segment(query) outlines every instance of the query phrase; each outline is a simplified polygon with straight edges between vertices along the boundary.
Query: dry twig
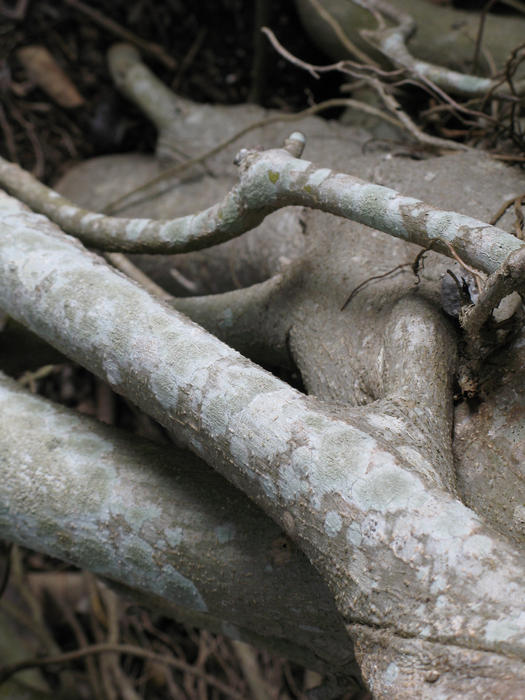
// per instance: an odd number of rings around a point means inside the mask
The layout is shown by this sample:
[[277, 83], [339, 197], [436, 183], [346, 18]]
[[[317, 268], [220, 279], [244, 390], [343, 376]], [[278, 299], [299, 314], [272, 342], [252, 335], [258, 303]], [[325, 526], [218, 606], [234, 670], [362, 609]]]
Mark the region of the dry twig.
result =
[[146, 53], [153, 56], [171, 70], [176, 70], [177, 63], [159, 44], [144, 40], [99, 11], [79, 0], [63, 0], [63, 2], [77, 10], [108, 31], [116, 36], [129, 42]]
[[109, 653], [124, 654], [146, 659], [150, 659], [193, 675], [206, 681], [208, 685], [216, 688], [227, 696], [235, 700], [244, 700], [244, 695], [239, 694], [230, 687], [201, 669], [173, 657], [156, 653], [133, 645], [101, 643], [92, 645], [73, 651], [46, 657], [26, 659], [12, 664], [0, 666], [0, 683], [4, 682], [15, 674], [22, 670], [30, 668], [40, 668], [52, 665], [60, 665], [83, 658], [89, 655]]
[[[388, 92], [383, 83], [376, 77], [362, 74], [360, 77], [377, 92], [385, 105], [398, 119], [402, 124], [414, 137], [418, 141], [429, 147], [448, 150], [469, 150], [468, 146], [424, 133], [413, 121], [404, 110], [392, 94]], [[315, 66], [294, 56], [282, 46], [270, 29], [264, 28], [265, 32], [276, 50], [295, 65], [304, 69], [317, 78], [319, 73], [336, 70], [347, 74], [356, 75], [355, 71], [346, 60], [326, 66]]]
[[289, 114], [278, 114], [253, 122], [240, 130], [211, 149], [195, 157], [170, 167], [157, 176], [147, 181], [141, 185], [127, 192], [104, 207], [104, 214], [114, 214], [126, 206], [126, 200], [135, 195], [146, 191], [151, 187], [165, 180], [180, 175], [188, 169], [203, 162], [216, 155], [248, 133], [256, 129], [280, 122], [291, 122], [298, 121], [326, 110], [339, 107], [344, 107], [356, 109], [380, 118], [400, 128], [402, 127], [402, 123], [394, 117], [372, 105], [349, 98], [333, 98], [312, 106], [300, 112]]
[[342, 29], [340, 23], [336, 21], [330, 13], [324, 8], [319, 0], [309, 0], [311, 5], [312, 5], [323, 20], [328, 23], [345, 49], [365, 64], [379, 68], [379, 65], [372, 58], [353, 43]]

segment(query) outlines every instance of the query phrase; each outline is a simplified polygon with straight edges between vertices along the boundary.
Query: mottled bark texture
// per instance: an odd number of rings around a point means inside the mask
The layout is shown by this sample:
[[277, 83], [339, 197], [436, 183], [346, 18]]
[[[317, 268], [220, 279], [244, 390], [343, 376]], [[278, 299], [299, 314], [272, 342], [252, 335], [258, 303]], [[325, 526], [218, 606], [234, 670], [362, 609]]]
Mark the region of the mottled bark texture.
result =
[[296, 659], [309, 666], [342, 667], [351, 659], [351, 647], [326, 586], [290, 540], [253, 504], [193, 454], [174, 448], [162, 448], [62, 408], [22, 390], [14, 381], [0, 374], [0, 385], [2, 489], [0, 495], [0, 526], [3, 537], [84, 567], [88, 563], [93, 572], [134, 589], [134, 599], [151, 601], [187, 624], [222, 631]]
[[[0, 201], [0, 307], [67, 356], [84, 365], [163, 424], [178, 441], [227, 478], [263, 510], [304, 553], [328, 587], [350, 640], [341, 648], [354, 654], [377, 698], [520, 697], [525, 679], [523, 480], [523, 334], [518, 334], [511, 349], [484, 366], [483, 393], [477, 410], [467, 403], [452, 406], [459, 332], [440, 309], [440, 281], [447, 268], [461, 268], [435, 251], [427, 254], [419, 285], [409, 266], [364, 286], [341, 312], [343, 303], [359, 283], [413, 260], [420, 248], [409, 241], [427, 242], [430, 237], [451, 240], [465, 258], [491, 273], [521, 242], [483, 223], [509, 194], [525, 190], [524, 176], [479, 154], [459, 154], [417, 163], [388, 156], [358, 156], [364, 133], [348, 129], [345, 141], [330, 139], [333, 127], [312, 119], [311, 143], [321, 170], [281, 149], [247, 154], [241, 182], [265, 183], [252, 197], [281, 197], [288, 187], [301, 202], [354, 217], [375, 229], [314, 209], [285, 212], [287, 225], [267, 229], [267, 247], [276, 266], [254, 275], [255, 286], [238, 290], [228, 264], [238, 244], [252, 269], [266, 266], [257, 246], [258, 231], [227, 244], [228, 252], [216, 250], [222, 294], [160, 302], [60, 231], [56, 225], [5, 194]], [[172, 529], [170, 510], [148, 514], [116, 499], [109, 510], [104, 500], [85, 503], [91, 515], [107, 509], [102, 525], [118, 527], [108, 516], [128, 508], [124, 527], [139, 544], [136, 554], [152, 578], [156, 566], [168, 593], [128, 570], [112, 576], [165, 599], [196, 589], [217, 620], [223, 620], [220, 596], [199, 577], [199, 565], [177, 534], [172, 542], [156, 539], [155, 528]], [[243, 110], [184, 105], [180, 123], [209, 139], [208, 115], [218, 141]], [[90, 208], [100, 205], [102, 173], [128, 161], [121, 159], [86, 165], [91, 180], [75, 192], [78, 174], [60, 185], [66, 196]], [[292, 616], [270, 635], [322, 659], [329, 639], [293, 633], [297, 620]], [[235, 347], [263, 363], [296, 366], [308, 395], [298, 392], [236, 351]], [[119, 437], [108, 432], [106, 453], [113, 461], [100, 479], [133, 479], [134, 450], [122, 471], [117, 470]], [[255, 610], [239, 610], [238, 624], [250, 631], [266, 594], [255, 587]], [[183, 489], [184, 479], [147, 470], [152, 494], [174, 477], [174, 488]], [[79, 563], [98, 570], [106, 542], [100, 538], [97, 549], [77, 558]], [[61, 445], [64, 464], [71, 453], [86, 461], [91, 450], [73, 443]], [[184, 256], [182, 270], [206, 271], [206, 258]], [[141, 100], [155, 102], [158, 85], [141, 81]], [[47, 506], [48, 539], [63, 525]], [[72, 419], [62, 413], [41, 431], [55, 433], [57, 423]], [[139, 205], [143, 216], [154, 216], [155, 199]], [[40, 547], [31, 527], [19, 540]], [[215, 332], [222, 341], [188, 319], [185, 313]], [[231, 188], [230, 170], [221, 184], [223, 194]], [[163, 570], [163, 556], [178, 562], [172, 569]], [[261, 612], [260, 630], [265, 634], [270, 621]], [[355, 171], [362, 181], [332, 173]], [[379, 225], [401, 239], [378, 232]], [[199, 599], [188, 596], [188, 610]], [[402, 198], [385, 186], [410, 195]], [[135, 170], [137, 185], [144, 174]]]

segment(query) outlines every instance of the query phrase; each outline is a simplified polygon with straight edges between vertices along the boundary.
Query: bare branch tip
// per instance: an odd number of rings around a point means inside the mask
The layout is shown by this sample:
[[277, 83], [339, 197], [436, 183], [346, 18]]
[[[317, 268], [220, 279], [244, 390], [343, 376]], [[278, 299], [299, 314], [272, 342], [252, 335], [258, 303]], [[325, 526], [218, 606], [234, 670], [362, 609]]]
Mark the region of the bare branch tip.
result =
[[284, 149], [294, 157], [299, 158], [301, 157], [305, 147], [306, 143], [306, 136], [302, 132], [296, 131], [291, 134], [284, 142]]
[[233, 161], [234, 165], [238, 166], [238, 167], [242, 165], [245, 160], [250, 153], [250, 149], [244, 148], [242, 148], [236, 155]]

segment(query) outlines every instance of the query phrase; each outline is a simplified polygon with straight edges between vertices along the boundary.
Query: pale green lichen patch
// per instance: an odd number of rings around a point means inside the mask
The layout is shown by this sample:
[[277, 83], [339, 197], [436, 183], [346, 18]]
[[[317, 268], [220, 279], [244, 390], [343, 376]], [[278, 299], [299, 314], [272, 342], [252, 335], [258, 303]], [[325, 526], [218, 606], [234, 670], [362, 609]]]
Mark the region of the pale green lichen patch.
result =
[[485, 636], [488, 642], [493, 643], [508, 641], [517, 636], [521, 637], [523, 633], [523, 627], [525, 623], [525, 611], [515, 620], [493, 620], [489, 621], [485, 628]]
[[460, 503], [451, 500], [442, 505], [439, 512], [429, 517], [427, 521], [428, 533], [432, 535], [433, 540], [437, 541], [442, 539], [447, 540], [454, 538], [462, 539], [472, 533], [475, 527], [479, 527], [479, 521], [473, 513], [467, 507]]
[[342, 519], [339, 513], [335, 511], [330, 511], [326, 514], [324, 526], [325, 531], [329, 537], [334, 537], [338, 534], [342, 527]]
[[[275, 377], [255, 367], [243, 360], [238, 364], [231, 355], [220, 362], [206, 375], [195, 374], [192, 381], [191, 394], [189, 400], [193, 410], [199, 410], [203, 427], [212, 435], [223, 435], [227, 430], [232, 432], [231, 447], [234, 451], [244, 450], [246, 441], [242, 429], [233, 430], [234, 425], [240, 428], [245, 419], [251, 426], [255, 405], [267, 401], [273, 405], [280, 399], [276, 396], [283, 386]], [[291, 389], [284, 389], [285, 395], [289, 396]], [[254, 423], [253, 431], [256, 435], [259, 431]], [[273, 400], [263, 398], [269, 394], [273, 396]], [[233, 386], [238, 388], [232, 391]]]
[[391, 662], [383, 674], [383, 681], [386, 685], [390, 685], [394, 683], [399, 674], [399, 667], [395, 663]]
[[425, 490], [417, 477], [412, 476], [399, 468], [388, 453], [383, 453], [375, 468], [363, 478], [358, 479], [355, 483], [352, 490], [353, 499], [363, 511], [374, 510], [393, 512], [407, 508], [409, 502], [415, 493], [419, 494]]
[[277, 421], [279, 415], [286, 411], [286, 402], [294, 393], [292, 389], [282, 387], [282, 383], [270, 376], [254, 371], [252, 375], [248, 375], [246, 400], [242, 401], [244, 397], [244, 390], [235, 400], [238, 405], [238, 410], [235, 414], [237, 429], [230, 439], [231, 454], [236, 458], [240, 455], [246, 457], [247, 451], [257, 457], [270, 460], [287, 451], [289, 435]]
[[355, 546], [359, 546], [362, 541], [361, 529], [359, 523], [353, 521], [349, 526], [347, 530], [346, 538], [349, 543]]
[[463, 549], [464, 553], [476, 557], [487, 557], [492, 554], [494, 546], [494, 542], [489, 536], [478, 534], [470, 537], [464, 542]]
[[176, 527], [172, 528], [166, 528], [164, 532], [164, 536], [170, 547], [176, 548], [180, 545], [183, 540], [184, 532], [181, 527]]
[[274, 171], [270, 170], [268, 173], [269, 180], [274, 184], [276, 184], [280, 176], [279, 172]]
[[419, 200], [399, 195], [396, 191], [377, 185], [363, 183], [360, 187], [358, 198], [359, 219], [368, 225], [379, 230], [383, 230], [387, 227], [391, 234], [404, 238], [408, 238], [408, 233], [402, 212], [404, 208], [419, 204]]
[[432, 582], [430, 588], [430, 592], [434, 595], [439, 592], [445, 590], [447, 585], [447, 578], [443, 575], [438, 575], [433, 577]]
[[279, 484], [281, 497], [289, 502], [297, 499], [302, 494], [309, 490], [309, 475], [304, 466], [308, 461], [301, 459], [301, 455], [310, 451], [305, 447], [299, 447], [294, 452], [293, 459], [288, 463], [283, 465], [280, 471], [280, 480]]
[[373, 451], [376, 447], [376, 443], [373, 438], [356, 429], [333, 426], [322, 436], [319, 447], [319, 454], [315, 476], [315, 492], [320, 495], [332, 492], [338, 493], [345, 499], [353, 498], [351, 494], [356, 478], [362, 475]]
[[327, 168], [321, 168], [316, 170], [308, 176], [307, 184], [306, 184], [304, 190], [308, 187], [315, 190], [329, 177], [332, 171]]
[[130, 219], [125, 227], [125, 236], [127, 240], [134, 241], [138, 240], [141, 236], [146, 228], [154, 223], [149, 219]]
[[162, 510], [156, 503], [150, 502], [141, 502], [136, 499], [131, 491], [123, 495], [121, 490], [122, 498], [118, 500], [114, 499], [112, 501], [111, 514], [114, 515], [121, 512], [130, 528], [132, 532], [139, 534], [144, 526], [154, 522], [158, 518], [162, 515]]

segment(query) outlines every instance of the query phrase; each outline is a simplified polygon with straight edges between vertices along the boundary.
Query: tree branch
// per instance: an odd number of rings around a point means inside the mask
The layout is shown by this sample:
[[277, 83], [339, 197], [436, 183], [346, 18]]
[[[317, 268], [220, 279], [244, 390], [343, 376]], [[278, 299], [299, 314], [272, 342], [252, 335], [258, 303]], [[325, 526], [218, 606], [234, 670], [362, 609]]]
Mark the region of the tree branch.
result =
[[133, 597], [144, 604], [151, 603], [187, 623], [239, 637], [312, 665], [345, 666], [351, 657], [351, 649], [327, 588], [305, 558], [265, 515], [193, 454], [174, 448], [166, 449], [72, 412], [27, 392], [0, 373], [0, 412], [2, 416], [0, 455], [3, 488], [0, 494], [0, 537], [67, 561], [134, 590]]
[[[504, 99], [515, 99], [510, 91], [501, 85], [502, 81], [489, 78], [485, 78], [455, 71], [440, 65], [436, 65], [413, 57], [407, 48], [406, 44], [417, 27], [412, 17], [396, 8], [393, 4], [384, 0], [357, 0], [357, 4], [373, 12], [379, 12], [398, 23], [396, 27], [381, 27], [375, 30], [362, 29], [360, 33], [367, 40], [392, 62], [397, 67], [406, 69], [417, 78], [426, 80], [453, 94], [461, 95], [465, 97], [478, 97], [482, 98], [490, 92], [492, 96]], [[514, 86], [518, 95], [525, 91], [525, 80]]]
[[[304, 396], [254, 365], [186, 319], [167, 308], [56, 230], [52, 224], [4, 196], [0, 229], [0, 305], [68, 355], [107, 381], [163, 424], [262, 507], [297, 542], [328, 583], [346, 622], [393, 630], [403, 638], [421, 636], [430, 642], [525, 657], [525, 621], [523, 617], [523, 561], [508, 543], [484, 526], [479, 518], [442, 487], [439, 475], [407, 428], [372, 405], [365, 410], [333, 407]], [[479, 608], [475, 617], [469, 613], [473, 599]]]
[[392, 189], [365, 182], [353, 176], [335, 172], [294, 157], [283, 148], [260, 152], [242, 149], [237, 157], [241, 170], [240, 181], [221, 202], [199, 213], [168, 221], [156, 221], [149, 219], [124, 219], [108, 217], [81, 209], [42, 184], [16, 165], [0, 159], [0, 184], [35, 210], [47, 215], [67, 232], [77, 236], [88, 245], [102, 249], [132, 252], [176, 252], [189, 251], [211, 246], [237, 236], [259, 224], [270, 212], [285, 206], [300, 205], [336, 214], [425, 247], [433, 243], [433, 249], [452, 257], [450, 245], [466, 263], [489, 273], [494, 272], [511, 253], [524, 245], [517, 238], [496, 227], [454, 212], [440, 210], [414, 198], [404, 196]]

